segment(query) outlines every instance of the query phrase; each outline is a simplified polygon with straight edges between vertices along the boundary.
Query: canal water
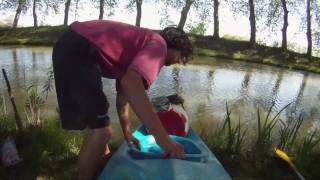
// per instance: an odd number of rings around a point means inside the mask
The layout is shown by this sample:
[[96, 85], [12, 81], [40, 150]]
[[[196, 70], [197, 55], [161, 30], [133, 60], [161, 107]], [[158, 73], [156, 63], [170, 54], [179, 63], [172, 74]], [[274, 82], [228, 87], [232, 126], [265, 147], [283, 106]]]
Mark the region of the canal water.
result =
[[[197, 121], [201, 118], [206, 121], [222, 121], [226, 113], [226, 102], [232, 112], [231, 116], [238, 120], [239, 116], [243, 123], [254, 124], [257, 120], [257, 111], [258, 107], [262, 113], [267, 111], [270, 106], [274, 104], [273, 112], [275, 113], [281, 110], [285, 106], [290, 103], [292, 104], [282, 113], [281, 117], [284, 121], [289, 117], [296, 117], [301, 114], [305, 121], [304, 125], [306, 130], [310, 131], [320, 127], [320, 75], [316, 74], [290, 70], [264, 65], [229, 60], [225, 60], [210, 58], [214, 65], [206, 66], [201, 66], [191, 65], [183, 66], [163, 67], [157, 80], [147, 92], [150, 98], [178, 93], [185, 99], [185, 107], [191, 121]], [[23, 105], [25, 100], [26, 89], [31, 85], [35, 85], [39, 86], [39, 91], [45, 83], [48, 77], [48, 72], [51, 65], [51, 59], [52, 47], [47, 47], [0, 46], [0, 67], [6, 69], [20, 111], [24, 111]], [[109, 112], [112, 119], [117, 120], [115, 105], [115, 80], [103, 79], [104, 86], [104, 90], [111, 105]], [[54, 90], [47, 97], [43, 114], [51, 115], [56, 114], [56, 109], [57, 105]], [[0, 95], [8, 99], [4, 79], [1, 72], [0, 79]], [[204, 57], [195, 57], [197, 61]]]

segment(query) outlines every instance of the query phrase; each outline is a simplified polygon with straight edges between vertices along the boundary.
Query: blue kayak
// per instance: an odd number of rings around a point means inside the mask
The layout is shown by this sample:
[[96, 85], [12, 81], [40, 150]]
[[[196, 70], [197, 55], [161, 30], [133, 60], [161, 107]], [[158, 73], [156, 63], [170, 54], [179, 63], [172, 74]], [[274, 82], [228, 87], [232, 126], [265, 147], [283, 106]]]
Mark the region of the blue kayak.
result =
[[153, 136], [147, 133], [146, 129], [141, 125], [133, 134], [140, 142], [141, 146], [141, 150], [138, 150], [135, 146], [130, 146], [126, 143], [122, 144], [117, 151], [111, 158], [103, 170], [98, 179], [101, 180], [123, 180], [121, 179], [141, 180], [203, 180], [213, 179], [218, 180], [231, 180], [231, 178], [218, 160], [201, 139], [192, 129], [189, 129], [187, 136], [185, 137], [170, 135], [170, 138], [178, 142], [184, 146], [185, 152], [185, 160], [175, 159], [163, 159], [164, 153], [162, 149], [157, 145]]

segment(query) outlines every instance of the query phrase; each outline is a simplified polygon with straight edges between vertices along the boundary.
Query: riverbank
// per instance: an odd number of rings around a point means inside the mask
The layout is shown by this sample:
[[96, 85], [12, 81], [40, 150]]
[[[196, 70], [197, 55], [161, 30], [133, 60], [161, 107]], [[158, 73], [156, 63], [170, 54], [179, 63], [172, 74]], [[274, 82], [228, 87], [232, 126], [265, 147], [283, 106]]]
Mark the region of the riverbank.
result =
[[[280, 48], [266, 46], [257, 44], [254, 49], [248, 48], [248, 42], [244, 41], [220, 38], [222, 39], [213, 40], [211, 36], [190, 35], [195, 47], [195, 56], [204, 56], [224, 60], [234, 60], [264, 64], [286, 68], [290, 69], [307, 71], [309, 72], [320, 73], [320, 57], [315, 57], [309, 58], [304, 54], [297, 53], [289, 50], [283, 53]], [[60, 35], [66, 30], [66, 26], [43, 26], [38, 28], [30, 27], [26, 27], [13, 29], [4, 27], [0, 28], [0, 45], [18, 45], [47, 46], [52, 46]], [[210, 58], [201, 58], [202, 60], [195, 58], [189, 63], [193, 64], [206, 65], [211, 65]]]
[[[320, 73], [320, 57], [315, 57], [309, 58], [304, 54], [297, 53], [289, 50], [285, 52], [282, 51], [281, 48], [274, 47], [270, 47], [262, 45], [257, 44], [254, 49], [248, 48], [248, 42], [246, 41], [223, 39], [223, 38], [215, 40], [210, 36], [201, 36], [193, 35], [193, 39], [196, 49], [196, 55], [200, 56], [204, 56], [217, 58], [223, 60], [236, 60], [240, 61], [257, 63], [269, 65], [291, 69], [297, 70], [301, 70], [316, 73]], [[197, 61], [195, 60], [190, 62], [194, 64], [205, 65], [211, 65], [210, 60], [202, 61]]]
[[[0, 123], [1, 130], [0, 137], [2, 140], [9, 135], [14, 139], [17, 146], [18, 152], [23, 161], [12, 167], [6, 167], [0, 166], [0, 177], [4, 179], [76, 179], [77, 171], [77, 160], [80, 150], [82, 139], [82, 132], [67, 132], [62, 129], [56, 118], [43, 119], [41, 126], [35, 126], [31, 124], [26, 124], [23, 131], [19, 133], [15, 129], [14, 121], [13, 117], [3, 119], [2, 115]], [[202, 121], [191, 125], [212, 151], [233, 179], [241, 180], [252, 179], [278, 179], [293, 180], [298, 179], [292, 168], [284, 161], [272, 153], [269, 145], [265, 146], [251, 144], [253, 145], [249, 148], [244, 148], [244, 144], [248, 141], [247, 137], [240, 143], [237, 139], [237, 134], [232, 135], [235, 139], [231, 142], [228, 130], [216, 124], [211, 124], [215, 121], [209, 121], [207, 122]], [[320, 175], [318, 170], [320, 167], [318, 162], [320, 159], [319, 149], [314, 148], [313, 150], [302, 156], [303, 159], [299, 161], [300, 155], [296, 154], [289, 154], [295, 157], [294, 162], [300, 172], [307, 179], [317, 179]], [[122, 134], [117, 134], [111, 142], [110, 146], [111, 152], [110, 158], [123, 141]], [[116, 132], [121, 132], [119, 125], [113, 124], [112, 126]], [[237, 143], [241, 149], [238, 152], [233, 148]], [[265, 151], [259, 150], [259, 146], [265, 148]], [[245, 133], [243, 127], [241, 127], [241, 133]], [[216, 128], [207, 129], [209, 125]], [[137, 126], [133, 124], [133, 128]], [[229, 121], [234, 123], [234, 120]]]

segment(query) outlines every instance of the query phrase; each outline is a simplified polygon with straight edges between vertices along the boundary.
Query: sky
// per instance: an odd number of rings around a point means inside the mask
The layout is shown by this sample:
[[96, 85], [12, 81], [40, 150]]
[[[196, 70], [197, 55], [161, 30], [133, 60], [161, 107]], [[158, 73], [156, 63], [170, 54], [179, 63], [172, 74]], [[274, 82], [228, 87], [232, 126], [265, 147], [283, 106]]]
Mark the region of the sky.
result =
[[[234, 17], [232, 11], [224, 6], [220, 6], [219, 14], [220, 28], [220, 36], [237, 36], [243, 38], [241, 39], [249, 40], [250, 26], [248, 18], [244, 16], [240, 16]], [[296, 46], [295, 51], [305, 52], [307, 42], [305, 34], [300, 32], [299, 31], [300, 18], [289, 14], [289, 22], [288, 33], [289, 49], [292, 43]], [[155, 3], [149, 3], [145, 1], [142, 6], [142, 13], [141, 26], [152, 29], [161, 29], [160, 22], [161, 17], [159, 14], [160, 5], [155, 5]], [[69, 23], [76, 21], [84, 21], [98, 18], [99, 10], [92, 5], [91, 0], [90, 0], [83, 4], [82, 4], [77, 12], [77, 16], [75, 16], [75, 12], [71, 11], [69, 15]], [[134, 11], [130, 13], [124, 8], [125, 4], [121, 3], [118, 8], [116, 8], [114, 15], [110, 17], [103, 16], [107, 19], [115, 20], [135, 25], [136, 12]], [[262, 42], [268, 45], [281, 44], [281, 32], [280, 29], [271, 33], [257, 31], [257, 41]], [[62, 6], [58, 15], [51, 12], [46, 16], [38, 15], [39, 24], [46, 25], [60, 25], [63, 23], [64, 13], [64, 7]], [[19, 26], [33, 26], [32, 10], [20, 17]], [[196, 24], [200, 21], [195, 10], [191, 8], [185, 27], [187, 28], [189, 24]], [[178, 24], [180, 16], [180, 10], [169, 9], [169, 19], [176, 24]], [[206, 35], [213, 35], [213, 15], [206, 21], [207, 27]], [[11, 12], [1, 12], [0, 22], [6, 19], [13, 18], [15, 11]]]

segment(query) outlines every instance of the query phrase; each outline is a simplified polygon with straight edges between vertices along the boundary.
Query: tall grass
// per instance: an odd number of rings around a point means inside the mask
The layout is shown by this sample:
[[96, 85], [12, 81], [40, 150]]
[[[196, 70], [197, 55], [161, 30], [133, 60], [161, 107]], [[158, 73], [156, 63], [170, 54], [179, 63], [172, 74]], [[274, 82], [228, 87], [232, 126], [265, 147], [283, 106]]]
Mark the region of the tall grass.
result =
[[302, 138], [302, 142], [296, 146], [298, 146], [296, 153], [294, 154], [295, 158], [294, 159], [294, 163], [296, 166], [302, 173], [306, 178], [307, 179], [319, 179], [320, 175], [319, 168], [320, 170], [320, 163], [319, 165], [320, 157], [320, 146], [319, 148], [320, 140], [320, 136], [318, 132], [318, 130], [314, 130], [308, 135]]
[[42, 93], [45, 94], [45, 98], [47, 99], [48, 93], [52, 92], [52, 91], [54, 88], [54, 75], [53, 66], [51, 65], [48, 69], [47, 74], [47, 78], [42, 88]]
[[259, 107], [257, 110], [257, 132], [258, 130], [256, 145], [255, 143], [255, 148], [257, 148], [258, 152], [262, 152], [266, 153], [270, 150], [272, 143], [272, 136], [273, 130], [275, 127], [279, 119], [279, 117], [282, 111], [286, 109], [291, 103], [288, 104], [281, 109], [277, 114], [270, 118], [272, 110], [274, 106], [274, 103], [272, 103], [272, 104], [268, 110], [266, 117], [263, 119], [262, 115], [260, 113]]
[[38, 90], [38, 87], [34, 85], [33, 85], [27, 88], [27, 98], [25, 104], [25, 108], [26, 116], [28, 123], [34, 126], [40, 126], [42, 125], [41, 118], [41, 107], [44, 105], [45, 101], [40, 94]]
[[232, 124], [230, 114], [231, 116], [231, 110], [230, 112], [227, 102], [226, 104], [226, 115], [222, 129], [222, 131], [226, 131], [227, 135], [226, 142], [227, 140], [226, 150], [229, 152], [239, 154], [243, 143], [243, 141], [247, 131], [247, 127], [242, 133], [240, 121], [240, 117], [239, 116], [238, 123], [235, 127], [233, 127], [234, 125]]
[[7, 116], [8, 114], [8, 112], [7, 103], [4, 95], [0, 94], [0, 116], [2, 117], [3, 116]]
[[[291, 102], [285, 106], [278, 112], [273, 112], [274, 103], [269, 107], [264, 117], [257, 107], [257, 114], [256, 118], [257, 128], [248, 132], [248, 126], [242, 126], [240, 118], [235, 119], [232, 115], [232, 111], [226, 102], [226, 114], [224, 120], [218, 123], [216, 119], [206, 116], [204, 107], [198, 108], [197, 117], [197, 121], [193, 121], [191, 125], [198, 133], [211, 150], [213, 150], [218, 158], [231, 173], [236, 174], [236, 177], [240, 176], [244, 179], [258, 179], [262, 177], [269, 179], [276, 179], [282, 176], [282, 178], [289, 177], [294, 179], [295, 175], [285, 163], [274, 155], [273, 147], [277, 147], [289, 154], [292, 158], [294, 163], [303, 176], [310, 180], [320, 176], [318, 169], [320, 168], [318, 161], [320, 161], [320, 135], [316, 130], [304, 138], [300, 132], [303, 125], [304, 119], [301, 114], [297, 118], [293, 117], [286, 119], [280, 119], [280, 113], [290, 106]], [[279, 134], [274, 133], [279, 129]]]
[[293, 150], [293, 145], [297, 138], [299, 131], [304, 119], [303, 118], [301, 113], [298, 118], [299, 119], [289, 118], [285, 123], [284, 121], [280, 119], [280, 131], [279, 136], [280, 134], [280, 140], [278, 144], [278, 148], [283, 150], [287, 152], [292, 152]]
[[311, 134], [303, 138], [301, 145], [298, 148], [296, 162], [301, 165], [302, 164], [304, 164], [304, 160], [308, 158], [305, 158], [315, 151], [315, 149], [320, 142], [320, 137], [317, 137], [317, 130], [314, 130]]
[[6, 99], [4, 95], [0, 94], [1, 98], [0, 96], [0, 141], [2, 136], [6, 136], [9, 132], [15, 130], [15, 125], [14, 121], [10, 121], [10, 117], [7, 105], [7, 103]]

